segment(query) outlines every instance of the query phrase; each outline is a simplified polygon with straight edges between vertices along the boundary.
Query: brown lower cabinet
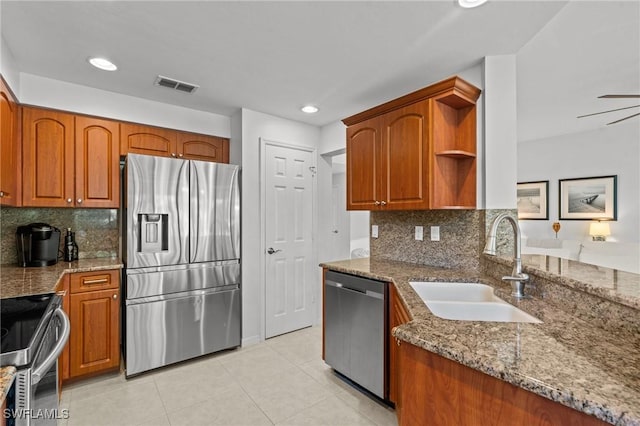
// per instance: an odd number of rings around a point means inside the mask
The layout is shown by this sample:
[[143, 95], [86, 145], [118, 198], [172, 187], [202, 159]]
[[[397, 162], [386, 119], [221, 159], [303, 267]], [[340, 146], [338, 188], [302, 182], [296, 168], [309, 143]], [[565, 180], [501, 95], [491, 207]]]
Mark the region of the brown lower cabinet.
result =
[[399, 381], [399, 399], [396, 405], [399, 425], [437, 425], [441, 426], [478, 425], [559, 425], [591, 426], [607, 424], [595, 418], [498, 379], [405, 342], [401, 342], [398, 350], [400, 370]]
[[120, 364], [120, 289], [119, 270], [108, 270], [69, 274], [65, 276], [62, 285], [66, 293], [63, 299], [63, 308], [69, 317], [71, 325], [69, 342], [59, 360], [59, 374], [62, 381], [100, 373], [118, 369]]

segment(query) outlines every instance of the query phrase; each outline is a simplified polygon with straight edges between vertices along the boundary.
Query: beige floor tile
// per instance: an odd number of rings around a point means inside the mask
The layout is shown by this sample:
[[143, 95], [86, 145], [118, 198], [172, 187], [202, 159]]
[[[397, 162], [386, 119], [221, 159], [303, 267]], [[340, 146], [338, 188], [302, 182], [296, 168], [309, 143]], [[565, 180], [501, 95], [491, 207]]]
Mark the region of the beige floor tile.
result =
[[154, 418], [138, 424], [138, 425], [135, 426], [171, 426], [169, 419], [166, 415], [162, 415], [158, 417], [154, 417]]
[[172, 426], [192, 426], [196, 425], [201, 426], [209, 425], [242, 426], [253, 426], [270, 425], [274, 424], [267, 417], [255, 404], [248, 395], [238, 388], [220, 394], [215, 397], [186, 408], [169, 413], [169, 420]]
[[98, 396], [107, 392], [114, 391], [135, 383], [151, 383], [151, 377], [143, 375], [127, 380], [123, 372], [119, 372], [88, 379], [66, 386], [63, 393], [70, 393], [69, 397], [71, 401]]
[[105, 425], [134, 425], [154, 418], [166, 413], [154, 382], [147, 381], [140, 383], [132, 383], [114, 390], [86, 398], [78, 399], [73, 398], [70, 403], [68, 425], [73, 426], [78, 425], [83, 426], [90, 425], [94, 426]]
[[277, 352], [263, 343], [259, 347], [249, 351], [241, 353], [234, 357], [228, 357], [220, 360], [221, 363], [233, 377], [239, 380], [243, 378], [256, 378], [258, 379], [288, 371], [296, 367], [293, 364]]
[[253, 382], [249, 384], [243, 384], [243, 388], [266, 415], [274, 422], [283, 420], [333, 395], [323, 384], [319, 383], [302, 371], [297, 369], [271, 377], [270, 381], [258, 382]]
[[278, 425], [288, 425], [303, 426], [307, 425], [318, 426], [344, 426], [367, 425], [375, 425], [363, 415], [350, 407], [341, 401], [337, 397], [333, 396], [322, 401], [281, 422], [275, 423]]

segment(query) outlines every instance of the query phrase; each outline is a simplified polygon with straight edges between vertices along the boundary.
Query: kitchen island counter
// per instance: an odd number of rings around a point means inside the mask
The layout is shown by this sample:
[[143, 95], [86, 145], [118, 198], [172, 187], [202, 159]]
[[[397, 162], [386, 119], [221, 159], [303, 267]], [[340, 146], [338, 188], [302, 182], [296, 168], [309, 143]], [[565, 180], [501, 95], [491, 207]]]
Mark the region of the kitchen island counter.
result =
[[[412, 321], [394, 329], [393, 334], [396, 338], [436, 354], [612, 424], [625, 425], [640, 425], [640, 334], [626, 329], [615, 331], [601, 329], [542, 298], [515, 300], [510, 295], [510, 288], [499, 280], [471, 271], [438, 268], [402, 262], [366, 258], [327, 263], [320, 265], [329, 269], [394, 283]], [[463, 321], [446, 320], [433, 315], [409, 284], [412, 280], [433, 281], [457, 281], [480, 282], [491, 285], [499, 297], [542, 320], [542, 324]], [[627, 306], [635, 304], [632, 300], [627, 300]]]
[[29, 267], [25, 268], [15, 265], [0, 265], [0, 299], [8, 298], [41, 294], [54, 292], [63, 276], [68, 273], [99, 271], [104, 270], [120, 269], [124, 266], [119, 258], [100, 258], [96, 259], [82, 259], [71, 262], [59, 262], [55, 265], [44, 267]]

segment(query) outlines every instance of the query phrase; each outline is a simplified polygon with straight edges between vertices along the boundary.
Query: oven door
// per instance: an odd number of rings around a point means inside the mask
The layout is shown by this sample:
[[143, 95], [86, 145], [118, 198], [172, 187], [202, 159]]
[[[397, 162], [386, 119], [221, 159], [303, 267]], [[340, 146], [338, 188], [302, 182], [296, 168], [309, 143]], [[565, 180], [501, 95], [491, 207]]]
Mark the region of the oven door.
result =
[[31, 367], [18, 372], [16, 379], [16, 414], [15, 426], [28, 426], [57, 425], [57, 418], [65, 418], [65, 414], [58, 411], [58, 398], [57, 360], [69, 338], [70, 324], [68, 318], [61, 308], [57, 308], [53, 313], [41, 343], [37, 349], [34, 361]]

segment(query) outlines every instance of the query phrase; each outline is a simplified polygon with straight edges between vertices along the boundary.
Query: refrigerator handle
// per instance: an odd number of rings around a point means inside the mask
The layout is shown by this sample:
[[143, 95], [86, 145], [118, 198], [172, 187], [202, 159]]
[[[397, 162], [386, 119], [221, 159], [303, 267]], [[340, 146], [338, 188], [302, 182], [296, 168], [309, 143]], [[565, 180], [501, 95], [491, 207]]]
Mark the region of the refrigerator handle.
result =
[[190, 199], [189, 203], [190, 211], [189, 213], [190, 217], [190, 226], [189, 224], [190, 239], [189, 262], [194, 262], [197, 256], [199, 240], [199, 222], [198, 224], [199, 215], [193, 213], [199, 211], [199, 197], [197, 196], [198, 192], [198, 173], [192, 162], [189, 169], [190, 181], [189, 179], [190, 191]]

